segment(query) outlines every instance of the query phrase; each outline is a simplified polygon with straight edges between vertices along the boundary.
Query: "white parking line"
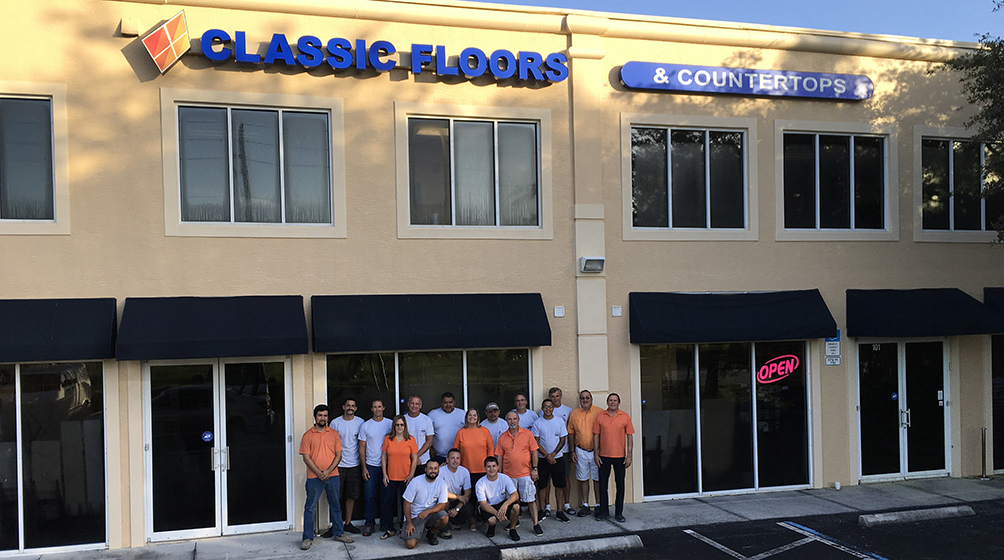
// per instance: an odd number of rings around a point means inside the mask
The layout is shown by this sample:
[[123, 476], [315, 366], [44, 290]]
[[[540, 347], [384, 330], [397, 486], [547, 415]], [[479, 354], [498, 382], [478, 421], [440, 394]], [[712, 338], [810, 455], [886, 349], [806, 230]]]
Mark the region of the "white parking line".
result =
[[685, 533], [725, 553], [738, 560], [762, 560], [812, 542], [819, 542], [846, 553], [860, 559], [887, 560], [879, 555], [853, 549], [843, 545], [834, 539], [811, 529], [789, 521], [778, 522], [778, 525], [804, 536], [804, 538], [753, 556], [748, 557], [690, 529], [683, 530]]

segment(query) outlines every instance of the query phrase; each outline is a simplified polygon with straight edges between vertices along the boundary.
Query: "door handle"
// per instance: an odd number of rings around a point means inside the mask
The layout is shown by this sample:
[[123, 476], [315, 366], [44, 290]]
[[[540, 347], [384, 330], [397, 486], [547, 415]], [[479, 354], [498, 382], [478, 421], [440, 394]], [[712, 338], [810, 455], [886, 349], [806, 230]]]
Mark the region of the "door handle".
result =
[[230, 471], [229, 452], [229, 447], [227, 446], [221, 450], [223, 458], [223, 462], [221, 464], [221, 468], [226, 471]]
[[211, 470], [216, 471], [217, 469], [218, 464], [217, 457], [218, 450], [214, 447], [212, 450], [211, 459]]
[[909, 408], [904, 411], [905, 415], [905, 426], [909, 428], [910, 426], [911, 428], [911, 412]]

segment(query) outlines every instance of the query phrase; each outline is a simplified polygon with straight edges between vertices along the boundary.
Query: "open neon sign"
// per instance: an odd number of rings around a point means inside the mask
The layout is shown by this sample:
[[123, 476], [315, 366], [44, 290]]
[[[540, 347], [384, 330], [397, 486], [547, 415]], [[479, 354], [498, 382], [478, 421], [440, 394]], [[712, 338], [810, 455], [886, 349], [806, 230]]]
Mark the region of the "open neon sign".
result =
[[797, 356], [793, 355], [783, 355], [767, 361], [757, 372], [757, 378], [758, 382], [763, 384], [777, 382], [787, 377], [799, 367], [799, 360]]

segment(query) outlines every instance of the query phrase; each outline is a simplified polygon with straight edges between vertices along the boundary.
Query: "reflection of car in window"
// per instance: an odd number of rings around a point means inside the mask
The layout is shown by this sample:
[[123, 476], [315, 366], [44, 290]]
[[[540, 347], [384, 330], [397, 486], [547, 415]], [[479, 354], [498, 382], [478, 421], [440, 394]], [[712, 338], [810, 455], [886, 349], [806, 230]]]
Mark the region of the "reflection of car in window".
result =
[[[185, 385], [167, 388], [150, 400], [154, 422], [159, 424], [168, 422], [177, 423], [176, 434], [186, 436], [212, 430], [213, 398], [213, 387], [211, 383], [196, 385]], [[272, 408], [267, 381], [262, 374], [257, 383], [249, 383], [227, 387], [225, 394], [225, 407], [226, 423], [229, 430], [238, 430], [245, 433], [264, 433], [273, 425], [275, 413]], [[166, 431], [158, 431], [163, 435], [168, 435]]]

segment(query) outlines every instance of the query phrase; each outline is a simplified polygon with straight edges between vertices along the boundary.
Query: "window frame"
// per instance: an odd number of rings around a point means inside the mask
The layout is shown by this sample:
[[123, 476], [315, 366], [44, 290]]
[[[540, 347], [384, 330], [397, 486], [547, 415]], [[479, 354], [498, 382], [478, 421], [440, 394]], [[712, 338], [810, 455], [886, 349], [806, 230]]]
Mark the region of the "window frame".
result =
[[[997, 238], [997, 233], [990, 224], [986, 224], [985, 205], [985, 198], [981, 197], [981, 221], [986, 229], [980, 230], [928, 230], [923, 227], [923, 144], [923, 140], [960, 141], [972, 141], [973, 131], [962, 127], [946, 127], [914, 126], [914, 192], [913, 196], [914, 208], [914, 240], [920, 242], [981, 243], [993, 243]], [[950, 210], [950, 225], [954, 219]], [[981, 153], [981, 162], [986, 154]], [[952, 186], [954, 193], [954, 182]]]
[[[162, 145], [164, 168], [165, 236], [291, 238], [346, 238], [346, 218], [344, 122], [341, 99], [277, 94], [267, 94], [175, 89], [163, 88], [161, 94]], [[230, 111], [236, 109], [319, 113], [328, 115], [330, 141], [331, 223], [308, 224], [292, 223], [188, 222], [181, 220], [181, 175], [179, 109], [184, 107], [224, 108], [228, 110], [228, 123]]]
[[[757, 241], [759, 237], [758, 207], [757, 122], [756, 118], [691, 116], [639, 113], [621, 113], [622, 228], [624, 241], [648, 241], [652, 240], [673, 241]], [[652, 128], [701, 130], [707, 139], [707, 132], [739, 132], [743, 134], [745, 228], [713, 228], [709, 226], [705, 228], [679, 227], [635, 227], [633, 221], [632, 147], [631, 133], [632, 128]], [[710, 216], [710, 204], [706, 209]], [[670, 189], [667, 196], [673, 197]]]
[[[552, 204], [551, 127], [551, 109], [496, 107], [394, 102], [398, 238], [511, 239], [553, 239]], [[479, 226], [475, 225], [412, 225], [410, 213], [410, 196], [409, 122], [412, 118], [421, 119], [444, 119], [450, 121], [451, 130], [455, 121], [476, 121], [498, 123], [507, 122], [534, 124], [537, 130], [538, 214], [538, 224], [534, 226], [504, 225]], [[455, 174], [451, 170], [451, 195], [456, 191], [452, 187]], [[455, 198], [451, 203], [451, 214], [455, 214]], [[499, 196], [497, 179], [495, 185], [495, 197]], [[494, 150], [497, 163], [498, 144]], [[454, 160], [451, 153], [451, 166]]]
[[[898, 132], [895, 124], [848, 123], [836, 122], [784, 120], [777, 119], [774, 124], [775, 140], [775, 195], [776, 241], [899, 241], [899, 204], [897, 188], [898, 182]], [[855, 229], [852, 223], [850, 228], [831, 229], [819, 227], [818, 214], [815, 228], [787, 229], [784, 224], [784, 137], [785, 133], [823, 135], [881, 137], [884, 141], [884, 163], [885, 170], [884, 185], [885, 217], [883, 229]], [[819, 187], [818, 180], [815, 185], [817, 205]]]
[[50, 105], [52, 128], [52, 145], [53, 199], [54, 211], [52, 220], [0, 219], [0, 235], [70, 235], [69, 189], [68, 132], [66, 102], [66, 85], [59, 83], [0, 81], [0, 97], [15, 99], [29, 99], [48, 100]]

